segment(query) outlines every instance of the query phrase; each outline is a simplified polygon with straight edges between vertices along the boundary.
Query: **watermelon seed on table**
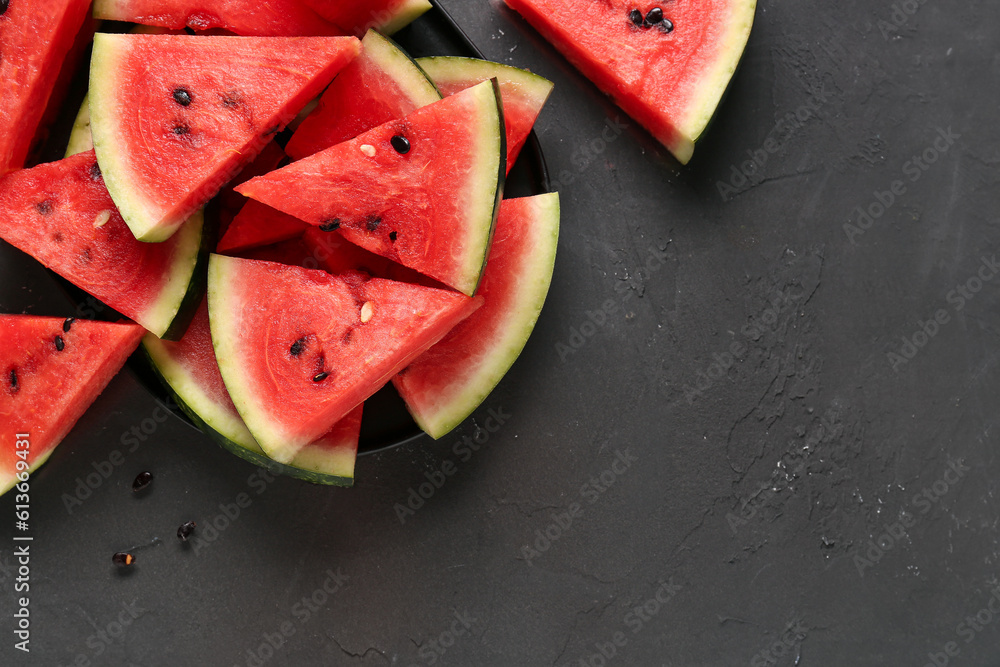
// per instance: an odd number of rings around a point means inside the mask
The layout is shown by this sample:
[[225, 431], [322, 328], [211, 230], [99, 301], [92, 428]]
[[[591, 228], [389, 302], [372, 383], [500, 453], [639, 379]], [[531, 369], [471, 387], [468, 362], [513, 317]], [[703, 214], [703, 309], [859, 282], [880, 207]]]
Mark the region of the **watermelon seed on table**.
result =
[[112, 556], [112, 560], [116, 565], [123, 566], [131, 566], [135, 561], [135, 557], [131, 554], [123, 552], [117, 552]]
[[180, 526], [177, 531], [177, 537], [182, 541], [186, 542], [189, 537], [193, 534], [197, 524], [193, 521], [188, 521]]
[[152, 472], [144, 471], [137, 475], [133, 482], [132, 489], [134, 493], [142, 490], [149, 486], [153, 479]]

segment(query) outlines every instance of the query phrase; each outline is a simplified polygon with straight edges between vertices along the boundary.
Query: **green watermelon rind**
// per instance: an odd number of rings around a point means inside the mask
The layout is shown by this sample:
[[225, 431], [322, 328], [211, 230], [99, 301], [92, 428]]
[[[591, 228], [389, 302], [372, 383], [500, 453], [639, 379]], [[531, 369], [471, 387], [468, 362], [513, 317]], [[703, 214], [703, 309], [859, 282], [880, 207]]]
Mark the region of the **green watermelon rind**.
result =
[[177, 245], [172, 265], [172, 272], [158, 298], [143, 314], [141, 324], [153, 334], [168, 340], [176, 340], [183, 336], [204, 293], [205, 270], [211, 248], [213, 236], [206, 227], [204, 209], [193, 214], [180, 228], [175, 235]]
[[160, 339], [148, 333], [142, 344], [144, 353], [159, 379], [177, 405], [199, 429], [232, 454], [252, 464], [266, 469], [270, 472], [321, 485], [351, 487], [354, 483], [353, 468], [349, 477], [344, 470], [341, 474], [334, 472], [328, 457], [323, 458], [301, 455], [292, 460], [299, 466], [282, 464], [266, 456], [242, 421], [227, 414], [202, 389], [196, 380], [186, 373], [184, 368], [173, 360]]
[[[480, 124], [480, 134], [472, 153], [480, 156], [478, 163], [473, 166], [469, 173], [479, 174], [483, 184], [477, 185], [474, 180], [469, 185], [471, 192], [478, 193], [486, 200], [489, 196], [490, 188], [494, 188], [493, 193], [493, 207], [482, 255], [478, 256], [471, 253], [463, 270], [465, 284], [452, 286], [470, 296], [474, 296], [486, 264], [495, 229], [506, 180], [506, 134], [502, 99], [498, 81], [495, 77], [491, 79], [493, 101], [495, 105], [496, 123], [484, 122]], [[473, 221], [465, 228], [472, 230], [480, 226]], [[497, 168], [496, 181], [490, 170], [495, 164]]]
[[127, 157], [131, 149], [123, 143], [124, 136], [115, 130], [114, 116], [118, 115], [119, 110], [114, 102], [120, 87], [118, 63], [123, 60], [129, 46], [122, 35], [98, 33], [94, 37], [89, 86], [91, 125], [94, 147], [104, 178], [105, 184], [121, 214], [137, 240], [148, 242], [161, 242], [170, 238], [176, 228], [170, 225], [155, 225], [160, 215], [150, 207], [139, 193], [121, 176], [130, 173]]
[[400, 7], [389, 21], [379, 26], [379, 30], [386, 34], [394, 34], [414, 21], [428, 11], [433, 8], [429, 0], [404, 0]]
[[528, 231], [534, 238], [531, 244], [533, 252], [521, 262], [524, 271], [518, 276], [522, 283], [511, 318], [504, 330], [504, 339], [495, 346], [492, 354], [478, 367], [470, 368], [462, 379], [463, 389], [455, 393], [450, 401], [434, 410], [422, 412], [408, 402], [406, 389], [399, 376], [393, 379], [393, 383], [406, 403], [409, 412], [419, 427], [434, 439], [440, 439], [467, 419], [485, 400], [511, 368], [525, 347], [539, 317], [550, 288], [555, 262], [559, 235], [561, 208], [558, 192], [534, 196], [536, 212]]
[[93, 149], [93, 140], [91, 132], [91, 120], [89, 104], [89, 96], [85, 96], [83, 100], [79, 111], [76, 117], [75, 117], [64, 158], [89, 151]]
[[529, 71], [508, 65], [475, 58], [452, 56], [430, 56], [416, 59], [416, 63], [435, 84], [448, 81], [479, 80], [502, 76], [503, 80], [517, 85], [526, 97], [537, 103], [539, 108], [544, 105], [554, 87], [553, 82]]
[[371, 59], [383, 70], [403, 89], [409, 100], [418, 108], [442, 99], [442, 95], [431, 78], [416, 61], [392, 39], [372, 28], [362, 40], [362, 48], [367, 52], [371, 52]]

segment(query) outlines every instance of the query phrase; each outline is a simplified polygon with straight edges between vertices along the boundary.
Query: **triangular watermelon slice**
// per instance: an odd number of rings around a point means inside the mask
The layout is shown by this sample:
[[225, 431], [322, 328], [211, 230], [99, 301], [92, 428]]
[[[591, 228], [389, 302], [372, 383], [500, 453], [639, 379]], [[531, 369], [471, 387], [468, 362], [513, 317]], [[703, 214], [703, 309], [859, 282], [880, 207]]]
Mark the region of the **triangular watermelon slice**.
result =
[[90, 151], [56, 162], [8, 174], [0, 179], [0, 237], [33, 257], [52, 270], [158, 336], [175, 337], [182, 335], [200, 298], [207, 252], [201, 212], [195, 213], [174, 237], [161, 245], [138, 242], [127, 227], [105, 187], [94, 153]]
[[711, 0], [671, 2], [653, 6], [618, 0], [589, 3], [584, 11], [572, 0], [506, 0], [507, 4], [518, 12], [593, 82], [671, 151], [680, 162], [686, 164], [692, 156], [695, 144], [707, 127], [743, 54], [754, 19], [756, 0]]
[[451, 292], [352, 274], [340, 276], [278, 264], [213, 255], [209, 265], [209, 309], [212, 337], [221, 374], [240, 415], [263, 450], [274, 460], [288, 464], [305, 445], [314, 441], [424, 351], [443, 337], [451, 328], [481, 305], [482, 301]]
[[339, 74], [320, 99], [318, 108], [305, 119], [288, 142], [285, 152], [294, 159], [300, 159], [352, 138], [383, 123], [401, 118], [416, 109], [439, 100], [442, 96], [423, 70], [401, 49], [391, 40], [371, 29], [362, 40], [362, 50], [359, 56]]
[[215, 0], [94, 0], [94, 18], [137, 23], [173, 29], [189, 28], [200, 31], [215, 29], [223, 29], [242, 36], [291, 36], [342, 35], [343, 30], [328, 22], [299, 0]]
[[479, 59], [458, 57], [427, 57], [416, 61], [432, 80], [443, 96], [451, 95], [494, 77], [498, 80], [502, 97], [506, 131], [507, 159], [507, 172], [512, 168], [553, 88], [553, 82], [530, 72], [510, 66]]
[[193, 211], [202, 206], [247, 163], [254, 159], [272, 137], [356, 55], [361, 45], [354, 37], [246, 37], [98, 34], [94, 40], [89, 99], [95, 148], [110, 192], [137, 239], [152, 242], [165, 241]]
[[0, 443], [0, 495], [19, 482], [18, 473], [31, 471], [42, 464], [124, 364], [145, 333], [141, 327], [131, 323], [111, 323], [20, 315], [0, 315]]
[[59, 75], [62, 66], [87, 15], [90, 0], [54, 0], [43, 2], [28, 0], [0, 0], [0, 76], [5, 92], [0, 98], [0, 175], [23, 166], [36, 131]]
[[377, 29], [386, 34], [392, 34], [401, 29], [432, 8], [429, 0], [304, 0], [306, 4], [329, 21], [339, 26], [349, 33], [360, 36], [370, 29]]
[[275, 472], [321, 484], [352, 485], [363, 409], [359, 405], [319, 440], [303, 448], [287, 466], [269, 460], [247, 428], [231, 400], [220, 373], [212, 345], [207, 300], [203, 300], [185, 336], [179, 342], [166, 342], [148, 334], [143, 340], [143, 347], [157, 373], [181, 408], [199, 428], [237, 456]]
[[505, 135], [498, 83], [493, 79], [422, 108], [397, 121], [393, 121], [236, 188], [241, 193], [327, 231], [338, 229], [348, 241], [416, 270], [466, 294], [474, 295], [486, 258], [505, 177]]
[[558, 194], [552, 193], [533, 197], [505, 200], [502, 205], [492, 249], [479, 291], [485, 300], [485, 306], [458, 325], [443, 339], [393, 379], [393, 383], [419, 426], [433, 438], [440, 438], [464, 421], [482, 402], [505, 375], [524, 348], [542, 308], [552, 277], [559, 232], [560, 207]]

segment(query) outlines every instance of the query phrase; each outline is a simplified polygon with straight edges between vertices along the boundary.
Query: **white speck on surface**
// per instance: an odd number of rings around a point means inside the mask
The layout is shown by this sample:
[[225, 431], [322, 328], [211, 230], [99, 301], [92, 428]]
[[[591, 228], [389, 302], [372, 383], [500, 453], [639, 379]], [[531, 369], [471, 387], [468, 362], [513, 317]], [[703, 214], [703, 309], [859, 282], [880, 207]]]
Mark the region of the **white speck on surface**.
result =
[[373, 316], [374, 310], [373, 304], [370, 302], [366, 302], [361, 306], [360, 317], [362, 323], [366, 323], [371, 320]]
[[376, 153], [376, 150], [374, 146], [367, 144], [363, 144], [360, 148], [363, 153], [369, 157], [374, 157]]
[[111, 214], [110, 210], [103, 210], [97, 215], [93, 224], [94, 228], [101, 228], [110, 220]]

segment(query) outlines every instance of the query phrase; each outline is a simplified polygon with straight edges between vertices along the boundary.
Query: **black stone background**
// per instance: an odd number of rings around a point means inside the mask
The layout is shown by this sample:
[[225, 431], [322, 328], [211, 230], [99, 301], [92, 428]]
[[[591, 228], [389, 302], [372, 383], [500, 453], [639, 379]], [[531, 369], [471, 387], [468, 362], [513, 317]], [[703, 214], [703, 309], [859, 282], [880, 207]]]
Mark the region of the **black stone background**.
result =
[[[6, 664], [197, 665], [854, 665], [1000, 665], [1000, 619], [987, 609], [998, 581], [996, 424], [1000, 280], [988, 281], [959, 312], [947, 296], [998, 253], [1000, 5], [986, 0], [800, 2], [762, 0], [741, 70], [691, 165], [682, 168], [512, 13], [493, 2], [441, 1], [489, 58], [535, 70], [557, 84], [536, 129], [564, 205], [559, 255], [548, 303], [524, 355], [472, 420], [438, 443], [425, 439], [360, 460], [355, 489], [327, 489], [285, 479], [269, 482], [172, 416], [131, 453], [120, 437], [156, 413], [158, 405], [128, 372], [116, 379], [32, 483], [31, 655], [15, 652], [11, 614], [0, 623], [0, 662]], [[8, 247], [0, 249], [0, 306], [5, 310], [70, 315], [44, 271], [23, 271]], [[184, 520], [210, 524], [244, 492], [252, 503], [196, 553], [173, 536]], [[12, 496], [2, 500], [0, 601], [13, 614]], [[898, 178], [907, 189], [864, 234], [849, 239], [843, 227]], [[125, 461], [70, 515], [62, 498], [116, 450]], [[717, 188], [772, 137], [778, 149], [748, 183], [724, 199]], [[911, 360], [894, 370], [889, 360], [940, 309], [949, 317]], [[404, 524], [394, 508], [446, 465], [453, 473]], [[903, 165], [932, 146], [941, 128], [959, 137], [914, 183]], [[321, 590], [329, 569], [348, 577], [340, 589], [308, 613], [301, 600]], [[477, 453], [462, 448], [492, 412], [509, 415]], [[155, 540], [126, 574], [111, 566], [111, 552]], [[133, 475], [147, 468], [157, 475], [149, 494], [131, 497]], [[800, 126], [775, 130], [778, 120], [797, 111], [808, 117]], [[139, 617], [116, 626], [128, 603]], [[603, 145], [606, 126], [628, 126]]]

